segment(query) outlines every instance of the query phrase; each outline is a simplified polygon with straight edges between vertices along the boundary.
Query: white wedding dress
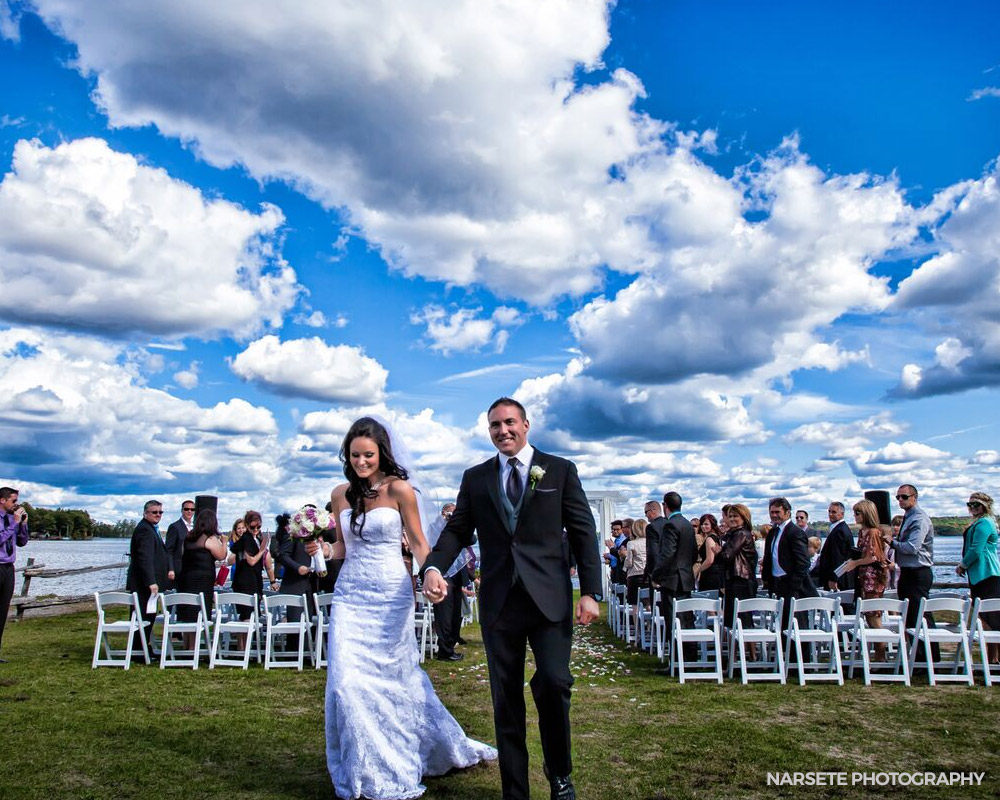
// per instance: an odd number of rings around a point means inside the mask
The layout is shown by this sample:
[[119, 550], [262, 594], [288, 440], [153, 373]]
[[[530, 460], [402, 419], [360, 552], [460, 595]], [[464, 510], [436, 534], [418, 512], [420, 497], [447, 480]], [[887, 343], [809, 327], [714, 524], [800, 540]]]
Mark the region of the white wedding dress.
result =
[[361, 538], [350, 530], [350, 510], [342, 511], [340, 523], [347, 554], [338, 577], [330, 610], [326, 704], [326, 742], [328, 767], [336, 793], [341, 798], [369, 797], [373, 800], [396, 800], [418, 797], [426, 791], [420, 780], [425, 775], [438, 775], [497, 757], [496, 749], [466, 737], [461, 727], [439, 700], [426, 673], [420, 668], [414, 630], [414, 600], [411, 580], [400, 555], [402, 524], [398, 510], [379, 506], [366, 514]]

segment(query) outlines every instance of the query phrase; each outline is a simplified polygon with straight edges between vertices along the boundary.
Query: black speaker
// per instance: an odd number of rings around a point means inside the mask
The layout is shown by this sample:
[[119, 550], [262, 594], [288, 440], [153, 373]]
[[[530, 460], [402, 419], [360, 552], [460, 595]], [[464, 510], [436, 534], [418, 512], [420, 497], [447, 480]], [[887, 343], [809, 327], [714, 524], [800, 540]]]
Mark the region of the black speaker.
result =
[[885, 490], [870, 490], [864, 492], [865, 499], [873, 502], [877, 509], [880, 524], [885, 525], [890, 525], [892, 516], [890, 508], [890, 493]]
[[216, 496], [206, 495], [199, 495], [195, 497], [195, 520], [202, 510], [209, 510], [217, 514], [218, 499]]

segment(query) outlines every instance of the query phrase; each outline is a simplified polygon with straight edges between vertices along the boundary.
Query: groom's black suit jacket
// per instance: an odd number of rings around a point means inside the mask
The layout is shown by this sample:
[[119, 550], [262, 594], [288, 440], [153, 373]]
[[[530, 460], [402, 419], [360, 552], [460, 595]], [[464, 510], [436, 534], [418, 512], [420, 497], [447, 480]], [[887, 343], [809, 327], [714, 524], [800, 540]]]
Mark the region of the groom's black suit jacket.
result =
[[473, 532], [478, 531], [481, 556], [480, 611], [484, 626], [489, 626], [499, 615], [516, 574], [541, 612], [552, 622], [564, 619], [573, 611], [570, 565], [563, 544], [563, 530], [575, 560], [582, 593], [599, 595], [602, 589], [601, 570], [594, 519], [573, 462], [543, 452], [535, 448], [531, 467], [540, 467], [546, 472], [535, 487], [526, 486], [515, 530], [509, 530], [499, 493], [500, 456], [496, 456], [466, 471], [463, 476], [454, 512], [424, 567], [434, 566], [444, 574], [462, 548], [473, 543]]

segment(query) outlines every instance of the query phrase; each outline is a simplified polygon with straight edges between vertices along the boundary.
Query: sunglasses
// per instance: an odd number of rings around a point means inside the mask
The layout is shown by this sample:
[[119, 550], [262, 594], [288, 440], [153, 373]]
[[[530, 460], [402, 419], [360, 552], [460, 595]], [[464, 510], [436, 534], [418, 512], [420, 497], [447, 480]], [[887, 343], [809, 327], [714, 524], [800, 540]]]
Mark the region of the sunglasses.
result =
[[252, 524], [247, 527], [252, 530], [260, 530], [262, 526], [259, 524]]
[[191, 511], [195, 511], [195, 508], [193, 507], [182, 507], [182, 511], [186, 511], [184, 512]]
[[163, 513], [163, 511], [161, 510], [159, 511], [149, 511], [148, 513], [155, 515], [162, 515]]
[[978, 501], [971, 501], [966, 503], [967, 508], [979, 507], [983, 507], [983, 504]]
[[894, 497], [898, 500], [907, 500], [914, 496], [911, 494], [898, 494]]

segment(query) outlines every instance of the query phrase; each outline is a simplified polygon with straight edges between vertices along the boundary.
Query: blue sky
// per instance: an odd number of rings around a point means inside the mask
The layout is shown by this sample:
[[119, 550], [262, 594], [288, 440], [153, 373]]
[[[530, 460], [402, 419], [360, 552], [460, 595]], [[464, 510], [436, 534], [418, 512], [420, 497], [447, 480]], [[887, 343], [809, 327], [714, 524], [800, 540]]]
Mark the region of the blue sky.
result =
[[1000, 362], [1000, 52], [996, 4], [655, 2], [339, 2], [322, 5], [83, 2], [0, 2], [0, 418], [3, 478], [36, 504], [84, 506], [104, 520], [133, 515], [148, 495], [176, 504], [193, 493], [218, 493], [224, 521], [251, 506], [272, 513], [324, 498], [341, 475], [336, 451], [351, 419], [371, 411], [390, 418], [408, 441], [436, 499], [453, 498], [463, 469], [490, 454], [482, 410], [499, 394], [513, 394], [528, 406], [534, 444], [575, 459], [588, 489], [623, 489], [636, 513], [644, 500], [678, 488], [693, 513], [741, 499], [761, 516], [764, 498], [781, 493], [818, 515], [829, 501], [911, 480], [937, 513], [959, 513], [969, 490], [997, 493]]

